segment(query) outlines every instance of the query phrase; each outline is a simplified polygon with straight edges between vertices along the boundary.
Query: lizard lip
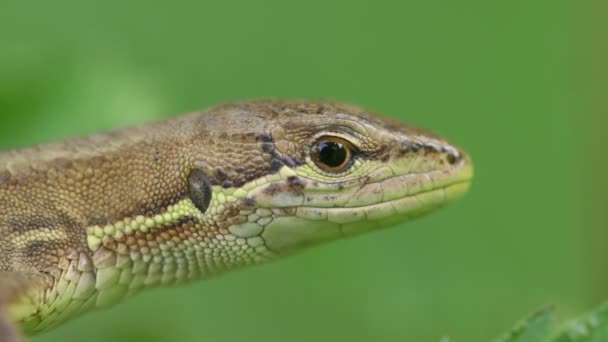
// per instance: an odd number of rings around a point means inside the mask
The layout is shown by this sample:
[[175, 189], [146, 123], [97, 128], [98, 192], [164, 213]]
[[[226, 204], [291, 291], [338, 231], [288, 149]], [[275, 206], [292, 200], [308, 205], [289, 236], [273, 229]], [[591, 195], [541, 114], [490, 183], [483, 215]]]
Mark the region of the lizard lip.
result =
[[326, 220], [332, 222], [341, 224], [364, 220], [379, 220], [384, 218], [393, 216], [401, 218], [411, 218], [419, 216], [445, 205], [462, 196], [470, 188], [470, 181], [460, 181], [443, 187], [395, 199], [388, 201], [365, 206], [334, 208], [312, 207], [298, 207], [296, 211], [296, 216], [307, 219], [316, 220]]
[[435, 171], [428, 173], [408, 174], [392, 177], [382, 181], [366, 184], [342, 207], [325, 207], [303, 206], [297, 208], [296, 216], [307, 219], [316, 220], [326, 220], [340, 224], [358, 221], [380, 220], [389, 217], [396, 217], [402, 219], [416, 217], [441, 207], [461, 197], [470, 187], [473, 174], [473, 168], [470, 162], [463, 161], [451, 170]]
[[[364, 183], [355, 190], [341, 196], [333, 201], [319, 202], [321, 201], [304, 201], [303, 206], [333, 208], [341, 207], [346, 208], [363, 207], [393, 200], [447, 187], [453, 184], [465, 183], [470, 182], [473, 175], [473, 168], [471, 163], [467, 160], [463, 160], [453, 167], [425, 172], [409, 173], [393, 175], [386, 175], [374, 181]], [[384, 172], [378, 170], [379, 174]]]

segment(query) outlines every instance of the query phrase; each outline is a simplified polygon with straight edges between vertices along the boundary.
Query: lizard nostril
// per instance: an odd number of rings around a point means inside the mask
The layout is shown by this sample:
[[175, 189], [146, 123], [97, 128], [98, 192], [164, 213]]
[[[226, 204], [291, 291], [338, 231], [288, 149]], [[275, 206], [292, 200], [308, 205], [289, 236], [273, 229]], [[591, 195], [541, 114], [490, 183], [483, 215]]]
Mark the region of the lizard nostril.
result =
[[449, 164], [453, 165], [457, 163], [462, 159], [462, 155], [456, 150], [451, 150], [447, 151], [447, 156], [446, 158]]

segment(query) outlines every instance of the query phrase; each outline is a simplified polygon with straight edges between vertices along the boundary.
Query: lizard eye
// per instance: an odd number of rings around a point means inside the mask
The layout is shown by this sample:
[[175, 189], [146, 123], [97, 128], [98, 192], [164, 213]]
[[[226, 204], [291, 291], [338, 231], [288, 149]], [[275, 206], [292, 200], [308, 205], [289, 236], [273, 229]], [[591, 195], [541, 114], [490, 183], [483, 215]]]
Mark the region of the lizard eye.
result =
[[346, 170], [352, 163], [355, 150], [352, 144], [346, 140], [338, 137], [325, 136], [318, 139], [311, 149], [311, 159], [320, 169], [332, 173], [338, 173]]

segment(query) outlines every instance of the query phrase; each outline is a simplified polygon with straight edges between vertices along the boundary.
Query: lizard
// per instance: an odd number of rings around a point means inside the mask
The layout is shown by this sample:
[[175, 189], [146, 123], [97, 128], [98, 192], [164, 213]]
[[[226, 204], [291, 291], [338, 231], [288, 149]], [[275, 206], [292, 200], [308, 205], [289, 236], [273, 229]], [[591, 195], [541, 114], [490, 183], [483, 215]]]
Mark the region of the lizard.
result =
[[469, 189], [473, 173], [471, 158], [459, 147], [435, 134], [353, 105], [336, 102], [292, 100], [258, 100], [228, 103], [200, 111], [134, 127], [30, 147], [0, 152], [0, 340], [12, 342], [53, 328], [91, 309], [109, 307], [148, 288], [175, 285], [208, 278], [229, 270], [270, 261], [322, 243], [387, 227], [424, 215], [460, 197]]

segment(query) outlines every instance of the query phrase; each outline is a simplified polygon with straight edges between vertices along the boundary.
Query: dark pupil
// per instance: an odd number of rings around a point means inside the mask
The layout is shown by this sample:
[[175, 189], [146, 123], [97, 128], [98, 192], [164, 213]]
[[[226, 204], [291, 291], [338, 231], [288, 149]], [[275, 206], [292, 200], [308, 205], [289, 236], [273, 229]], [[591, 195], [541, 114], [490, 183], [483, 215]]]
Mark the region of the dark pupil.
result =
[[339, 143], [333, 142], [321, 142], [318, 147], [319, 155], [319, 161], [330, 167], [337, 167], [341, 165], [345, 162], [347, 156], [347, 152], [343, 145]]

